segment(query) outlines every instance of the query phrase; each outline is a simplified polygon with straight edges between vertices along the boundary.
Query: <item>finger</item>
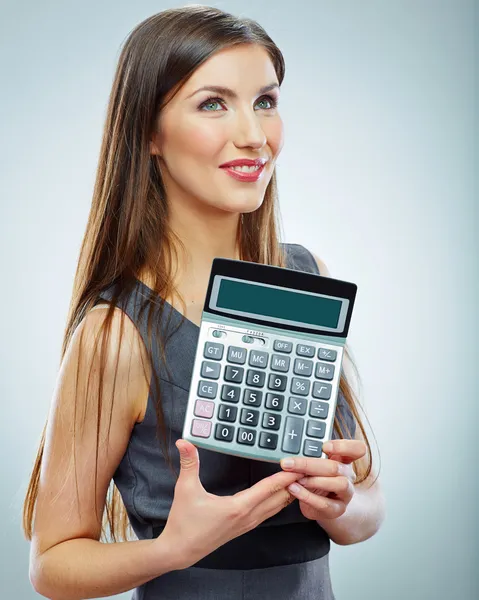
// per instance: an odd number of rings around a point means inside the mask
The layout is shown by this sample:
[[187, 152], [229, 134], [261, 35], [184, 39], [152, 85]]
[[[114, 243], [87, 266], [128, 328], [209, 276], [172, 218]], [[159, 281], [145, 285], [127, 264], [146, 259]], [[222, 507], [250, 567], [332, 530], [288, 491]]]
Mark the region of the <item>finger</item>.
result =
[[275, 494], [287, 488], [292, 483], [302, 477], [302, 473], [289, 473], [281, 471], [263, 479], [247, 489], [237, 492], [233, 497], [239, 505], [241, 509], [247, 512], [252, 510], [257, 506]]
[[328, 518], [332, 519], [340, 516], [346, 511], [346, 503], [341, 500], [337, 500], [316, 495], [299, 484], [295, 483], [288, 487], [289, 490], [297, 499], [306, 504], [317, 512], [316, 519], [323, 518]]
[[329, 459], [318, 458], [296, 457], [293, 459], [289, 457], [286, 459], [281, 459], [281, 467], [287, 471], [295, 471], [314, 476], [330, 476], [345, 475], [349, 472], [347, 466], [336, 461]]
[[334, 458], [330, 459], [338, 462], [343, 466], [340, 469], [342, 476], [348, 477], [353, 483], [356, 479], [356, 474], [354, 470], [353, 465], [352, 463], [345, 464], [341, 462], [341, 457], [337, 455], [333, 455], [336, 457], [333, 459]]
[[254, 508], [250, 514], [250, 518], [255, 524], [260, 523], [279, 512], [290, 504], [296, 499], [294, 495], [289, 492], [287, 488], [278, 492]]
[[334, 478], [328, 477], [307, 477], [300, 480], [297, 482], [305, 488], [314, 493], [320, 490], [321, 492], [334, 493], [341, 500], [349, 502], [354, 494], [354, 487], [352, 482], [346, 477], [339, 476]]
[[364, 456], [367, 451], [367, 446], [363, 441], [357, 440], [335, 439], [324, 443], [322, 449], [330, 458], [334, 455], [339, 455], [341, 462], [348, 464]]
[[197, 449], [193, 444], [186, 440], [180, 439], [175, 443], [180, 455], [180, 471], [178, 479], [178, 483], [181, 485], [201, 485], [199, 478], [199, 457]]

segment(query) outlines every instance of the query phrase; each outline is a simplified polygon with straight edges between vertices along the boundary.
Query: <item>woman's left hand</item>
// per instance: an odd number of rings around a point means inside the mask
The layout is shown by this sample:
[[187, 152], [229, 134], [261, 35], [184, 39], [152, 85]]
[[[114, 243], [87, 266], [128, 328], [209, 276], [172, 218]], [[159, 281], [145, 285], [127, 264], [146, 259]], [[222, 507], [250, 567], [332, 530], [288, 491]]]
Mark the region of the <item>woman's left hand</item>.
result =
[[330, 458], [297, 457], [291, 459], [295, 462], [291, 468], [284, 462], [292, 457], [282, 459], [281, 464], [282, 470], [302, 473], [306, 476], [291, 485], [287, 488], [299, 501], [301, 512], [307, 518], [312, 520], [333, 519], [340, 517], [345, 511], [355, 492], [354, 485], [356, 477], [351, 463], [365, 455], [367, 450], [365, 443], [360, 440], [335, 439], [325, 443], [323, 450]]

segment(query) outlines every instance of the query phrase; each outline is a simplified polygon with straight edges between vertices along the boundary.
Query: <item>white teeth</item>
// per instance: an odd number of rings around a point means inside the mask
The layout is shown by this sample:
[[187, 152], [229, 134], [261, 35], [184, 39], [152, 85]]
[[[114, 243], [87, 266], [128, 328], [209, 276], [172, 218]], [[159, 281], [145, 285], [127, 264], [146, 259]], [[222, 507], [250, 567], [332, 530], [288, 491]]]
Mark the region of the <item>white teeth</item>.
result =
[[227, 167], [229, 168], [236, 171], [243, 172], [252, 172], [256, 171], [261, 167], [257, 166], [235, 166], [233, 167]]

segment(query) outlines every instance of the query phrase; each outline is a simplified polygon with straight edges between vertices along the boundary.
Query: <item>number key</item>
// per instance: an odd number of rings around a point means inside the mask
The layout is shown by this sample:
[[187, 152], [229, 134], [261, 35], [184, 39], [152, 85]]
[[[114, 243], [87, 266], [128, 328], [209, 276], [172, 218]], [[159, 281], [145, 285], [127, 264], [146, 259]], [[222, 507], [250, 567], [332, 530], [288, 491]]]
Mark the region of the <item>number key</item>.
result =
[[264, 413], [263, 416], [262, 427], [266, 429], [270, 429], [277, 430], [280, 428], [281, 420], [281, 416], [276, 414], [268, 413]]
[[284, 402], [284, 396], [279, 394], [267, 393], [265, 406], [269, 409], [280, 411], [282, 410]]
[[233, 440], [235, 427], [218, 423], [215, 428], [215, 438], [223, 441], [230, 442]]
[[275, 374], [270, 372], [268, 382], [268, 388], [279, 391], [284, 391], [286, 388], [288, 378], [284, 375]]
[[247, 405], [259, 407], [261, 404], [263, 392], [256, 390], [244, 389], [243, 403]]
[[266, 373], [264, 372], [257, 371], [249, 369], [247, 373], [247, 377], [246, 382], [249, 385], [257, 387], [263, 387], [264, 385]]
[[256, 437], [256, 431], [244, 428], [238, 428], [237, 442], [241, 444], [254, 445]]
[[221, 403], [218, 408], [218, 420], [230, 422], [235, 422], [237, 415], [237, 407], [233, 406], [228, 406]]
[[225, 367], [224, 380], [230, 382], [241, 383], [243, 379], [244, 369], [243, 367], [239, 367], [229, 365]]
[[259, 411], [247, 409], [242, 409], [241, 412], [240, 423], [245, 425], [256, 426], [259, 421]]

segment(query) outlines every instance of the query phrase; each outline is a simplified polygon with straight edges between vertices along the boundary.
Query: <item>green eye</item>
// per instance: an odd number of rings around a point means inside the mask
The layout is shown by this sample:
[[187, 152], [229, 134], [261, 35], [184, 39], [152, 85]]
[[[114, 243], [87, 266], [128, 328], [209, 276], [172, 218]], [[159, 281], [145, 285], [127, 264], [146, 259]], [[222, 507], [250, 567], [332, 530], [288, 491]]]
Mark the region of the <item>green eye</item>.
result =
[[[212, 98], [207, 98], [204, 102], [200, 104], [198, 108], [200, 111], [213, 112], [218, 112], [218, 109], [209, 110], [207, 107], [218, 105], [223, 106], [224, 102], [221, 98], [211, 97]], [[260, 110], [271, 110], [277, 107], [277, 102], [276, 98], [272, 96], [266, 95], [261, 98], [257, 103], [257, 105], [264, 103], [269, 103], [269, 106], [260, 107]]]

